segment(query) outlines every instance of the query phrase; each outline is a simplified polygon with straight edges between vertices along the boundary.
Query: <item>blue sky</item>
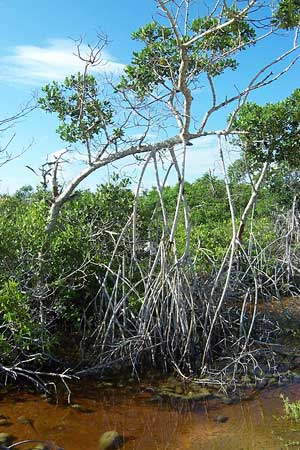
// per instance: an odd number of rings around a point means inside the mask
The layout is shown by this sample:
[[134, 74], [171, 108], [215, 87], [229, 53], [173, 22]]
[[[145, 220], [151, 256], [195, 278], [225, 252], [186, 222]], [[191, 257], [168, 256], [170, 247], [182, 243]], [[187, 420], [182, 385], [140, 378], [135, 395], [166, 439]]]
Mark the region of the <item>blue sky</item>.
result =
[[[130, 33], [151, 19], [156, 12], [155, 1], [127, 0], [71, 0], [26, 0], [0, 0], [1, 25], [0, 66], [0, 118], [13, 114], [34, 94], [36, 95], [42, 85], [53, 79], [61, 80], [66, 75], [79, 69], [79, 63], [73, 55], [74, 46], [70, 38], [84, 36], [86, 41], [93, 41], [98, 30], [109, 35], [109, 44], [104, 53], [103, 57], [107, 62], [103, 70], [120, 73], [124, 64], [129, 63], [131, 55], [137, 44], [130, 40]], [[24, 166], [29, 165], [36, 168], [45, 161], [46, 157], [64, 146], [55, 133], [57, 123], [55, 118], [38, 111], [16, 124], [13, 130], [0, 136], [3, 145], [13, 132], [15, 136], [10, 148], [17, 153], [31, 144], [30, 148], [23, 156], [0, 169], [0, 192], [11, 192], [25, 184], [36, 184], [39, 180]], [[227, 75], [217, 82], [222, 93], [229, 92], [242, 88], [250, 74], [255, 72], [259, 64], [266, 62], [268, 58], [287, 46], [290, 41], [286, 36], [276, 36], [269, 43], [244, 53], [241, 58], [241, 71]], [[213, 138], [206, 138], [197, 145], [192, 147], [188, 161], [187, 174], [189, 179], [196, 178], [209, 168], [217, 168], [217, 156]], [[290, 94], [299, 84], [299, 62], [292, 71], [275, 85], [253, 95], [252, 99], [261, 103], [278, 100]], [[219, 129], [224, 122], [224, 113], [217, 115], [210, 125]], [[92, 186], [108, 175], [106, 170], [92, 178], [87, 186]], [[206, 103], [204, 91], [203, 98], [204, 107]]]

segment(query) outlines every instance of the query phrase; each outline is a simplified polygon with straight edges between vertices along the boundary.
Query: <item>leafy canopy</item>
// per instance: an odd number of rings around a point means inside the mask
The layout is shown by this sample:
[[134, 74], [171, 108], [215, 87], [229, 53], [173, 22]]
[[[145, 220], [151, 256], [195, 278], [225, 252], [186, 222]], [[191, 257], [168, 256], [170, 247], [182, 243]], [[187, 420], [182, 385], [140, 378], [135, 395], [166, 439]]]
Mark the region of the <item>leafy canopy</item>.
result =
[[278, 6], [274, 21], [275, 24], [284, 29], [292, 29], [300, 24], [300, 0], [281, 0]]
[[[145, 97], [154, 87], [170, 82], [174, 85], [177, 81], [182, 57], [182, 44], [189, 42], [192, 38], [202, 33], [215, 28], [220, 24], [219, 18], [206, 16], [196, 18], [189, 23], [188, 34], [182, 36], [179, 44], [173, 30], [154, 21], [145, 25], [132, 34], [133, 39], [141, 42], [145, 45], [142, 50], [133, 53], [132, 63], [125, 68], [125, 74], [122, 78], [119, 88], [131, 89], [141, 98]], [[232, 50], [238, 47], [244, 50], [246, 43], [250, 45], [256, 35], [255, 31], [243, 17], [239, 17], [231, 24], [221, 29], [213, 31], [204, 37], [185, 47], [188, 61], [187, 77], [190, 81], [201, 73], [206, 73], [213, 77], [222, 74], [226, 68], [237, 69], [237, 60], [231, 57]], [[226, 8], [222, 20], [227, 21], [239, 12], [234, 8]]]
[[247, 154], [253, 160], [260, 162], [278, 162], [287, 161], [291, 167], [299, 167], [300, 159], [300, 89], [296, 89], [291, 95], [284, 100], [277, 103], [268, 103], [263, 106], [250, 102], [244, 105], [240, 110], [233, 124], [234, 128], [242, 132], [238, 139], [238, 143]]
[[62, 84], [54, 81], [41, 88], [45, 95], [38, 100], [40, 107], [44, 110], [51, 113], [57, 113], [60, 123], [57, 131], [61, 139], [73, 143], [78, 141], [84, 143], [98, 133], [107, 126], [113, 124], [113, 109], [111, 103], [107, 100], [100, 100], [97, 82], [94, 76], [87, 74], [84, 75], [78, 72], [76, 75], [72, 75], [66, 78]]

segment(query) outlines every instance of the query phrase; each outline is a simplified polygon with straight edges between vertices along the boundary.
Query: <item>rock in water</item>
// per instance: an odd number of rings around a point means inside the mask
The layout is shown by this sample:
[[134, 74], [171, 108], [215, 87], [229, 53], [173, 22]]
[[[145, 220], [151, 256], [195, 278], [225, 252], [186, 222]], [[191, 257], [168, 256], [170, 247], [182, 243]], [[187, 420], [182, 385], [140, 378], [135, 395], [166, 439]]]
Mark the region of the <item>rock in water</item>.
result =
[[32, 449], [33, 450], [45, 450], [45, 445], [41, 443], [40, 444], [36, 444]]
[[6, 446], [10, 445], [12, 443], [13, 439], [12, 435], [11, 435], [8, 433], [0, 433], [0, 444]]
[[219, 423], [223, 423], [227, 422], [228, 418], [227, 416], [223, 415], [218, 415], [217, 417], [216, 415], [215, 421]]
[[81, 412], [86, 413], [91, 413], [94, 412], [90, 409], [82, 405], [78, 404], [71, 404], [70, 407]]
[[24, 416], [19, 416], [16, 420], [17, 422], [25, 425], [29, 425], [32, 426], [33, 422], [32, 420]]
[[117, 431], [113, 430], [112, 431], [108, 431], [102, 434], [99, 441], [99, 449], [102, 450], [109, 450], [118, 449], [123, 444], [124, 440], [123, 436], [118, 433]]
[[10, 423], [7, 419], [3, 418], [0, 418], [0, 426], [6, 426], [10, 425]]

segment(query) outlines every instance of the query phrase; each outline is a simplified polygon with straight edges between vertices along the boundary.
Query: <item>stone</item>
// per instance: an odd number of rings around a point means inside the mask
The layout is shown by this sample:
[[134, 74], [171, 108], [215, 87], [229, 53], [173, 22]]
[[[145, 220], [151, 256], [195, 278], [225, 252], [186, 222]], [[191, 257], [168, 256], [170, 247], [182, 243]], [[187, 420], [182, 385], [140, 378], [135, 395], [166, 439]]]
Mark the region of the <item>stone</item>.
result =
[[225, 396], [221, 398], [221, 402], [224, 404], [230, 405], [235, 403], [234, 399], [229, 397], [225, 397]]
[[249, 394], [244, 394], [241, 398], [242, 401], [249, 401], [253, 400], [253, 395]]
[[43, 450], [45, 449], [45, 445], [41, 443], [40, 444], [36, 444], [35, 447], [32, 448], [32, 450]]
[[176, 394], [175, 392], [168, 390], [164, 388], [163, 390], [158, 391], [158, 396], [159, 394], [162, 398], [171, 399], [177, 399], [179, 400], [184, 398], [184, 396], [179, 394]]
[[172, 375], [168, 377], [166, 381], [166, 384], [169, 384], [174, 386], [175, 385], [178, 383], [178, 379], [174, 376], [172, 376]]
[[87, 407], [84, 406], [79, 404], [71, 404], [70, 407], [79, 411], [83, 413], [90, 413], [93, 411]]
[[196, 390], [198, 391], [196, 392], [189, 391], [188, 396], [191, 400], [199, 401], [197, 400], [204, 400], [211, 399], [213, 398], [213, 394], [206, 388], [200, 388]]
[[218, 415], [217, 417], [216, 415], [215, 421], [219, 423], [223, 423], [227, 422], [228, 418], [227, 416], [223, 415]]
[[123, 436], [118, 433], [117, 431], [113, 430], [106, 432], [102, 434], [99, 440], [99, 449], [102, 450], [109, 450], [118, 449], [123, 444], [124, 440]]
[[293, 368], [295, 368], [300, 367], [300, 357], [298, 356], [297, 356], [293, 358], [292, 363]]
[[6, 426], [10, 425], [10, 422], [5, 418], [0, 418], [0, 426]]
[[256, 388], [257, 390], [261, 390], [265, 388], [268, 384], [268, 379], [264, 378], [262, 379], [256, 383]]
[[300, 381], [300, 374], [298, 373], [294, 373], [292, 374], [293, 380], [293, 381], [299, 383]]
[[184, 392], [184, 388], [183, 390], [182, 386], [178, 385], [175, 387], [175, 393], [178, 394], [183, 394]]
[[61, 424], [59, 424], [54, 426], [50, 429], [52, 430], [50, 431], [57, 432], [61, 433], [66, 431], [66, 426]]
[[153, 396], [149, 399], [146, 401], [151, 402], [160, 402], [164, 399], [159, 395], [155, 395]]
[[41, 397], [44, 401], [50, 404], [56, 404], [57, 402], [54, 396], [49, 395], [45, 394], [42, 394]]
[[7, 433], [0, 433], [0, 444], [4, 445], [5, 446], [6, 446], [10, 445], [10, 444], [13, 440], [13, 436], [11, 434]]
[[20, 416], [15, 420], [19, 423], [26, 425], [28, 425], [32, 426], [33, 423], [32, 420], [24, 416]]
[[101, 382], [97, 382], [97, 386], [101, 388], [102, 387], [113, 387], [114, 385], [114, 383], [105, 381], [99, 381]]
[[155, 389], [154, 388], [150, 386], [147, 386], [143, 388], [142, 392], [151, 393], [155, 393]]

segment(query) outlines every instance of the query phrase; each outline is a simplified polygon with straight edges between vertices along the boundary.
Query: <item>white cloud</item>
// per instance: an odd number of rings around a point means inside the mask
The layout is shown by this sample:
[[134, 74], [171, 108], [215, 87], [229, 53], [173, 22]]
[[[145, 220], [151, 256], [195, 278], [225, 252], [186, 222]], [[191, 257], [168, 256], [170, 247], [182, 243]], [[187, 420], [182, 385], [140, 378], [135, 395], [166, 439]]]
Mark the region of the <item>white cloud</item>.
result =
[[217, 140], [215, 136], [207, 136], [193, 141], [193, 146], [188, 148], [186, 159], [186, 177], [191, 180], [195, 179], [203, 175], [206, 171], [211, 170], [214, 172], [219, 172], [219, 157], [217, 149]]
[[[185, 170], [185, 179], [190, 182], [192, 182], [201, 177], [206, 172], [211, 171], [214, 176], [223, 177], [223, 172], [220, 161], [220, 157], [218, 149], [218, 144], [217, 137], [212, 135], [200, 138], [193, 141], [192, 140], [193, 146], [187, 148]], [[236, 159], [239, 157], [239, 152], [237, 148], [227, 143], [223, 139], [223, 149], [226, 168]], [[143, 188], [148, 188], [156, 185], [155, 175], [154, 173], [153, 164], [150, 164], [143, 180]], [[170, 173], [166, 185], [173, 185], [177, 183], [177, 174], [174, 167]], [[164, 162], [164, 171], [159, 164], [160, 170], [159, 172], [161, 183], [164, 178], [168, 164], [167, 160], [171, 162], [170, 155]], [[183, 154], [179, 144], [176, 153], [178, 162], [181, 168]]]
[[[62, 39], [60, 40], [56, 39], [54, 40], [49, 40], [47, 46], [21, 45], [14, 48], [11, 55], [0, 58], [0, 67], [1, 73], [0, 78], [20, 83], [35, 85], [39, 85], [52, 80], [62, 80], [65, 76], [83, 69], [84, 63], [74, 54], [75, 44], [69, 40]], [[91, 67], [90, 72], [120, 74], [125, 66], [113, 60], [112, 56], [104, 50], [102, 53], [102, 60], [100, 64], [94, 67]], [[81, 45], [81, 51], [82, 55], [88, 54], [88, 46]]]
[[68, 151], [68, 149], [67, 148], [63, 148], [61, 149], [56, 151], [49, 155], [48, 160], [50, 162], [54, 162], [58, 160], [56, 159], [61, 159], [63, 155], [65, 155]]
[[[193, 141], [193, 146], [187, 148], [186, 169], [186, 180], [192, 182], [209, 170], [215, 175], [221, 177], [223, 176], [221, 166], [217, 140], [215, 136], [207, 136]], [[122, 176], [128, 176], [133, 181], [132, 189], [135, 189], [137, 181], [140, 175], [143, 163], [137, 164], [136, 160], [132, 157], [128, 157], [96, 171], [79, 186], [83, 189], [88, 188], [94, 190], [97, 185], [106, 182], [112, 174], [116, 172]], [[31, 170], [25, 169], [27, 154], [21, 158], [14, 161], [3, 169], [0, 173], [0, 193], [13, 192], [17, 189], [26, 184], [36, 185], [42, 180], [33, 174]], [[84, 154], [69, 151], [65, 154], [66, 148], [60, 148], [47, 155], [47, 160], [50, 162], [56, 160], [59, 156], [63, 155], [59, 176], [66, 183], [79, 173], [85, 167], [86, 157]], [[153, 164], [149, 164], [142, 182], [142, 189], [149, 188], [156, 185], [156, 179]], [[227, 168], [239, 155], [238, 149], [224, 142], [224, 152]], [[159, 163], [159, 172], [161, 183], [164, 178], [171, 159], [166, 152], [163, 166]], [[177, 175], [175, 169], [173, 168], [167, 180], [167, 185], [175, 185], [177, 182]], [[182, 164], [182, 152], [179, 145], [176, 152], [179, 164]], [[42, 161], [40, 163], [34, 162], [28, 163], [32, 167], [37, 168]]]
[[[221, 165], [220, 156], [218, 148], [218, 142], [216, 136], [213, 135], [200, 138], [193, 141], [193, 146], [188, 149], [186, 159], [186, 178], [192, 181], [202, 176], [206, 172], [211, 170], [214, 175], [223, 177], [223, 171]], [[226, 167], [233, 163], [240, 155], [239, 149], [231, 144], [226, 142], [224, 138], [222, 145]]]

